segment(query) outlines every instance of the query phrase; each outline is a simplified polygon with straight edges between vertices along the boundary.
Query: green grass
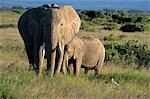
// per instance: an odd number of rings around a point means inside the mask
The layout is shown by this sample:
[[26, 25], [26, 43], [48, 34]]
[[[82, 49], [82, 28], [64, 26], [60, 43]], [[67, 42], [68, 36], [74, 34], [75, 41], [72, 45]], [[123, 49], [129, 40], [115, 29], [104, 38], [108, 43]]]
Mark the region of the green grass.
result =
[[1, 25], [2, 24], [15, 24], [16, 25], [19, 18], [21, 14], [19, 14], [13, 11], [9, 10], [4, 10], [0, 9]]
[[[135, 98], [140, 97], [145, 99], [150, 97], [149, 92], [150, 94], [150, 76], [144, 75], [140, 73], [130, 72], [125, 72], [121, 71], [121, 73], [115, 73], [117, 72], [112, 73], [104, 74], [103, 73], [101, 77], [94, 77], [93, 73], [89, 73], [88, 75], [82, 75], [78, 78], [67, 75], [61, 75], [61, 74], [56, 77], [51, 78], [48, 75], [44, 77], [40, 78], [33, 72], [27, 70], [27, 67], [21, 68], [14, 63], [15, 64], [10, 64], [1, 66], [0, 75], [0, 97], [5, 97], [9, 98], [12, 97], [20, 99], [29, 98], [46, 98], [50, 97], [57, 98], [97, 98], [95, 99], [104, 98], [125, 98], [123, 99], [130, 98]], [[119, 82], [119, 87], [115, 86], [110, 80], [110, 77], [112, 77]]]

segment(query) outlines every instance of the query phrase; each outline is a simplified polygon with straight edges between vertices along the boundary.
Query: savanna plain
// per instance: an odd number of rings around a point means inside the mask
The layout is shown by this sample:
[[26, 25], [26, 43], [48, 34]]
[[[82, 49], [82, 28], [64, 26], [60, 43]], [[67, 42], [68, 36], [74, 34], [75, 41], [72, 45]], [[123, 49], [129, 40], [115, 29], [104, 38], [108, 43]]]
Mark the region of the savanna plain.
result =
[[[95, 28], [96, 26], [85, 28], [85, 21], [87, 25], [89, 19], [84, 19], [81, 13], [80, 16], [82, 19], [82, 27], [78, 35], [83, 36], [91, 35], [102, 40], [106, 48], [106, 59], [104, 64], [100, 75], [94, 77], [94, 71], [90, 71], [86, 75], [82, 70], [79, 77], [75, 77], [69, 74], [66, 75], [62, 74], [52, 77], [49, 75], [44, 75], [43, 77], [39, 77], [31, 70], [29, 70], [28, 62], [23, 42], [16, 26], [19, 18], [22, 13], [17, 10], [10, 10], [12, 9], [7, 10], [1, 9], [0, 12], [0, 73], [0, 99], [150, 99], [150, 63], [140, 64], [139, 60], [140, 61], [149, 61], [150, 53], [150, 31], [130, 32], [122, 32], [121, 30], [113, 29], [112, 30], [102, 29], [102, 26]], [[144, 50], [146, 58], [140, 59], [134, 55], [142, 50], [140, 49]], [[125, 48], [129, 50], [121, 49], [126, 52], [125, 55], [118, 52], [117, 48]], [[118, 84], [113, 83], [112, 79], [118, 83]]]

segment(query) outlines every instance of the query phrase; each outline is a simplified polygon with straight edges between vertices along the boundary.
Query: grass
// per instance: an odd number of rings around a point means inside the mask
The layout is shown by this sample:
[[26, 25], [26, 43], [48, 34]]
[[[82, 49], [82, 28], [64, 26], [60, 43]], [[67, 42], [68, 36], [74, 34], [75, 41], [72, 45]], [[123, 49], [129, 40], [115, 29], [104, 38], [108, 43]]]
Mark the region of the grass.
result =
[[[114, 98], [114, 99], [118, 98], [122, 98], [127, 99], [125, 98], [130, 98], [130, 99], [139, 97], [141, 98], [145, 98], [145, 99], [150, 97], [149, 94], [150, 90], [148, 89], [150, 88], [149, 83], [150, 77], [146, 76], [141, 73], [135, 73], [134, 70], [131, 74], [131, 72], [119, 73], [114, 72], [114, 73], [103, 74], [103, 77], [94, 78], [93, 73], [89, 73], [88, 75], [82, 75], [78, 78], [75, 78], [68, 75], [61, 75], [61, 74], [57, 77], [50, 78], [49, 76], [38, 78], [32, 71], [28, 71], [26, 67], [22, 68], [18, 67], [14, 62], [14, 64], [10, 64], [3, 66], [1, 66], [0, 79], [0, 84], [1, 82], [0, 89], [1, 97], [5, 97], [10, 98], [10, 97], [23, 99], [26, 98], [46, 98], [50, 97], [57, 98], [86, 98], [93, 98], [97, 99], [102, 98]], [[112, 84], [109, 78], [110, 77], [112, 77], [119, 82], [120, 86], [118, 87]], [[143, 80], [143, 82], [138, 83], [140, 82], [138, 81]]]
[[123, 43], [127, 41], [135, 39], [133, 40], [139, 40], [139, 42], [145, 44], [149, 44], [150, 46], [150, 39], [149, 41], [150, 36], [150, 32], [124, 32], [116, 30], [110, 30], [112, 31], [106, 30], [102, 30], [98, 32], [89, 32], [81, 30], [80, 33], [77, 34], [82, 37], [82, 36], [91, 35], [101, 39], [102, 41], [103, 39], [103, 38], [107, 36], [112, 35], [116, 37], [122, 37], [122, 41], [121, 39], [120, 43]]
[[[86, 76], [82, 71], [78, 78], [74, 77], [71, 75], [64, 75], [60, 74], [56, 77], [51, 77], [47, 75], [43, 77], [38, 77], [33, 71], [29, 71], [29, 67], [27, 61], [27, 57], [24, 48], [23, 42], [18, 32], [17, 28], [1, 28], [0, 31], [0, 99], [35, 99], [33, 98], [42, 99], [50, 99], [48, 98], [55, 99], [111, 99], [150, 99], [150, 71], [145, 70], [141, 71], [134, 70], [130, 68], [121, 68], [121, 66], [115, 66], [112, 64], [104, 64], [102, 70], [101, 75], [94, 77], [94, 71], [90, 71]], [[101, 39], [112, 34], [118, 37], [124, 34], [121, 44], [128, 40], [133, 38], [138, 40], [143, 43], [150, 44], [149, 37], [150, 39], [150, 34], [145, 32], [141, 33], [125, 33], [118, 31], [109, 31], [91, 32], [87, 32], [81, 30], [79, 34], [80, 36], [91, 35]], [[118, 82], [120, 86], [119, 87], [115, 85], [111, 82], [111, 78]], [[13, 16], [17, 15], [11, 15], [15, 13], [8, 13], [7, 11], [3, 17], [8, 15]], [[12, 17], [15, 24], [18, 17]], [[12, 21], [10, 20], [4, 19], [6, 21], [2, 23], [8, 23]], [[7, 18], [9, 17], [4, 17]]]
[[[118, 66], [114, 66], [106, 63], [102, 69], [102, 72], [100, 76], [96, 77], [94, 77], [94, 73], [95, 72], [91, 71], [86, 75], [84, 75], [82, 71], [79, 78], [77, 78], [70, 75], [63, 75], [61, 74], [56, 77], [51, 78], [49, 75], [40, 78], [36, 76], [36, 74], [32, 71], [28, 71], [29, 65], [28, 67], [27, 61], [26, 52], [25, 54], [23, 43], [17, 30], [17, 28], [6, 28], [8, 29], [4, 29], [0, 30], [0, 35], [1, 35], [0, 39], [1, 43], [5, 46], [0, 46], [0, 97], [5, 99], [8, 98], [20, 99], [29, 98], [44, 98], [61, 99], [63, 98], [68, 99], [80, 98], [78, 99], [84, 98], [93, 99], [93, 98], [97, 99], [101, 98], [110, 99], [114, 99], [118, 98], [125, 99], [129, 98], [130, 99], [137, 98], [146, 99], [150, 97], [150, 76], [149, 71], [141, 71], [133, 70], [129, 68], [125, 69]], [[116, 81], [118, 81], [120, 86], [118, 87], [114, 85], [111, 81], [111, 77], [112, 78]], [[101, 35], [97, 33], [99, 36]], [[81, 35], [82, 37], [82, 32]]]
[[7, 10], [1, 10], [0, 8], [0, 16], [1, 20], [0, 18], [1, 24], [17, 24], [17, 22], [20, 16], [21, 15], [13, 11]]

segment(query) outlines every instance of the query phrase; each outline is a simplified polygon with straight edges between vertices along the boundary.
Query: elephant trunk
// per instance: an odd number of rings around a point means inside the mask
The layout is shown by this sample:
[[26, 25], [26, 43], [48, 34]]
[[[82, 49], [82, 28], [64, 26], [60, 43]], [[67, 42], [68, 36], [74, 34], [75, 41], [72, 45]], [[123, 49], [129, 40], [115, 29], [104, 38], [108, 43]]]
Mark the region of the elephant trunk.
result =
[[51, 76], [53, 76], [55, 68], [55, 66], [56, 62], [55, 64], [56, 56], [56, 52], [57, 46], [58, 44], [58, 50], [60, 54], [62, 50], [61, 45], [60, 38], [60, 34], [57, 32], [53, 32], [51, 36]]
[[56, 35], [55, 37], [56, 33], [52, 33], [53, 35], [51, 37], [51, 63], [50, 61], [51, 65], [51, 76], [53, 76], [55, 67], [55, 65], [56, 53], [57, 41], [57, 37]]
[[60, 33], [56, 32], [52, 32], [51, 35], [52, 33], [51, 38], [51, 52], [55, 51], [57, 47], [58, 44], [58, 48], [60, 52], [62, 51], [61, 40], [61, 38]]

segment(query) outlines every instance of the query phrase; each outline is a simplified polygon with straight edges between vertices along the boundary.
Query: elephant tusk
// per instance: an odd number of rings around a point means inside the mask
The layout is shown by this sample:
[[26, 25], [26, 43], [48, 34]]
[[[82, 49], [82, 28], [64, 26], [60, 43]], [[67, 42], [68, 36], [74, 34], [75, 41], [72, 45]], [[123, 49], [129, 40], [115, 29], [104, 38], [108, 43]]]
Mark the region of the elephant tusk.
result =
[[59, 53], [61, 53], [62, 49], [60, 41], [59, 43], [59, 49], [58, 47]]
[[45, 43], [43, 43], [42, 48], [42, 56], [44, 59], [45, 53]]

